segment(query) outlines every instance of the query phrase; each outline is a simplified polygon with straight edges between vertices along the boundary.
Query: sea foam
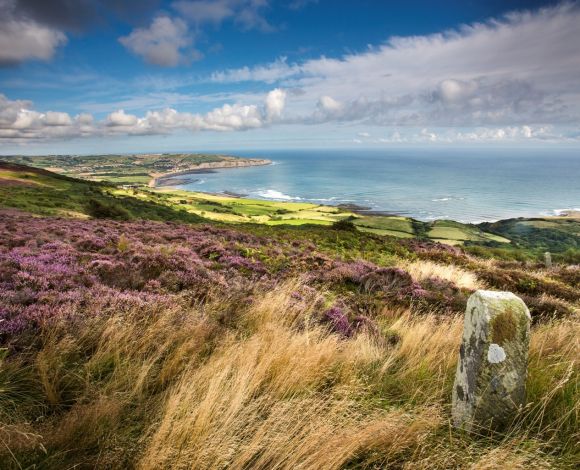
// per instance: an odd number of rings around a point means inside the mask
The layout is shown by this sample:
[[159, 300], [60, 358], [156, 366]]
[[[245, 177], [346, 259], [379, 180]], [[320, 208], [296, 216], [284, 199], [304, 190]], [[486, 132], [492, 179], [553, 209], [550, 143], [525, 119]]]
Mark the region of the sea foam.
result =
[[568, 208], [564, 209], [555, 209], [546, 214], [547, 215], [557, 216], [561, 216], [566, 214], [570, 212], [580, 212], [580, 208]]
[[260, 197], [267, 199], [282, 200], [288, 200], [286, 201], [295, 200], [300, 200], [303, 198], [297, 197], [293, 197], [276, 190], [270, 189], [258, 191], [255, 193]]

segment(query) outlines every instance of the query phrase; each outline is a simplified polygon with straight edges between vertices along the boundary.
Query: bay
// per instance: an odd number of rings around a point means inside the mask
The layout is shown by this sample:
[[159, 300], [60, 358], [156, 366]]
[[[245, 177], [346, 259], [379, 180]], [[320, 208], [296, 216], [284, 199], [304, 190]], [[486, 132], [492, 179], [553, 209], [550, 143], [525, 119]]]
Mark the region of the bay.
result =
[[374, 210], [410, 216], [422, 220], [449, 219], [465, 222], [480, 222], [516, 217], [555, 215], [565, 210], [580, 208], [580, 152], [576, 149], [545, 150], [539, 149], [435, 149], [397, 150], [309, 150], [242, 152], [232, 152], [240, 156], [270, 158], [274, 164], [266, 166], [219, 170], [196, 175], [198, 181], [179, 187], [186, 190], [219, 193], [227, 191], [258, 199], [288, 201], [306, 201], [330, 205], [355, 204]]

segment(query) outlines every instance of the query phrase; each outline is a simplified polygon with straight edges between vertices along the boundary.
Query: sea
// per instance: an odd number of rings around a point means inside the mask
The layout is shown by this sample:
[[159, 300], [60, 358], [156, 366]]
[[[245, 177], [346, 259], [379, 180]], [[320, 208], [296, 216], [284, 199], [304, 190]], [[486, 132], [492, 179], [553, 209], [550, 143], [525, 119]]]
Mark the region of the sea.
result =
[[233, 152], [237, 156], [267, 158], [273, 161], [272, 165], [219, 170], [194, 175], [196, 180], [179, 188], [187, 190], [215, 193], [231, 192], [253, 198], [279, 201], [310, 202], [331, 205], [347, 204], [360, 206], [369, 210], [412, 217], [421, 220], [449, 219], [467, 223], [474, 223], [510, 218], [558, 215], [569, 210], [580, 210], [580, 149], [494, 149], [488, 150], [442, 149], [388, 150], [308, 150]]

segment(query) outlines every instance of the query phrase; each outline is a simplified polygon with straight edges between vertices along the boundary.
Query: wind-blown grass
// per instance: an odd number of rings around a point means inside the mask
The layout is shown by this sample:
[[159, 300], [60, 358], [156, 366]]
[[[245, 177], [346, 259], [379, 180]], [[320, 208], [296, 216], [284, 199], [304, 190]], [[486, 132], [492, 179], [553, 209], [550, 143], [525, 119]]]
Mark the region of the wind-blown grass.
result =
[[[52, 469], [76, 464], [120, 468], [313, 468], [449, 468], [451, 461], [463, 468], [496, 468], [489, 459], [501, 458], [515, 469], [526, 465], [572, 467], [578, 434], [578, 368], [576, 363], [578, 322], [545, 324], [533, 330], [529, 384], [529, 405], [505, 435], [468, 436], [453, 430], [449, 424], [449, 397], [462, 325], [461, 317], [413, 316], [410, 311], [383, 316], [379, 330], [362, 329], [350, 338], [332, 332], [318, 316], [317, 306], [325, 295], [290, 281], [247, 305], [228, 305], [228, 301], [169, 308], [164, 304], [91, 319], [73, 326], [66, 322], [55, 323], [41, 332], [39, 347], [28, 353], [31, 367], [14, 364], [3, 365], [13, 374], [32, 377], [33, 390], [25, 391], [41, 400], [25, 412], [42, 419], [32, 426], [16, 419], [2, 428], [6, 462], [12, 461], [13, 469], [33, 463]], [[220, 314], [233, 308], [239, 312], [227, 325]]]
[[0, 367], [0, 468], [235, 468], [279, 469], [302, 468], [573, 468], [578, 459], [579, 368], [578, 355], [579, 322], [577, 313], [560, 313], [561, 319], [534, 314], [527, 404], [512, 425], [501, 434], [481, 430], [480, 435], [466, 435], [450, 427], [450, 400], [466, 296], [481, 283], [509, 282], [540, 303], [546, 294], [573, 309], [577, 292], [574, 268], [560, 267], [528, 278], [522, 265], [482, 262], [456, 249], [418, 241], [396, 242], [349, 232], [250, 230], [170, 223], [34, 218], [15, 212], [3, 212], [0, 243], [1, 341], [6, 349]]

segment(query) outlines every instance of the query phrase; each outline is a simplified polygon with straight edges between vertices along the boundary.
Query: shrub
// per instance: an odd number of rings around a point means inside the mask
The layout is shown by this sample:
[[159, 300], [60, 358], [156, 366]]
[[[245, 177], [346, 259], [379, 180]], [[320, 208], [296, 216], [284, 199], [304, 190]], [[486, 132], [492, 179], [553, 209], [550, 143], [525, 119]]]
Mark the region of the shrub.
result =
[[356, 226], [351, 220], [347, 219], [343, 219], [338, 221], [337, 221], [332, 224], [332, 229], [337, 230], [345, 231], [349, 231], [353, 232], [357, 231], [357, 227]]
[[117, 204], [107, 202], [94, 198], [90, 198], [87, 203], [86, 209], [88, 214], [94, 218], [103, 219], [110, 218], [108, 219], [126, 220], [130, 219], [130, 214], [126, 209]]

